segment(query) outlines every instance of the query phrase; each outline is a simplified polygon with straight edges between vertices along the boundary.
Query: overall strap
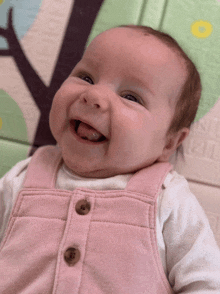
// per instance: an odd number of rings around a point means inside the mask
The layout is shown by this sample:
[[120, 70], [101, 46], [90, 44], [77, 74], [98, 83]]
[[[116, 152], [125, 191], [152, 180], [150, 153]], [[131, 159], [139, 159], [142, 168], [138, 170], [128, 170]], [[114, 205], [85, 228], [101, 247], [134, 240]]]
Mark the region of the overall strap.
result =
[[24, 181], [23, 188], [43, 188], [48, 189], [55, 188], [56, 177], [59, 166], [61, 162], [61, 152], [58, 146], [44, 146], [37, 149], [32, 158], [28, 166], [26, 176]]
[[133, 176], [128, 183], [126, 187], [127, 192], [128, 191], [135, 191], [139, 193], [143, 193], [146, 194], [156, 200], [156, 198], [168, 173], [174, 167], [168, 162], [160, 162], [154, 164], [139, 171], [133, 175]]

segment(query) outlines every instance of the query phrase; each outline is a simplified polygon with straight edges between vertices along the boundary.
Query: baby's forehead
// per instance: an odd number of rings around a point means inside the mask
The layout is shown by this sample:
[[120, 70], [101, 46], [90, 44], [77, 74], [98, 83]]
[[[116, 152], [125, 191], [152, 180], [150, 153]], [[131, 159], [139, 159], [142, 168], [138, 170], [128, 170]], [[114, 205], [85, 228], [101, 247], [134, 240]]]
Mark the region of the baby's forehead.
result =
[[103, 32], [98, 35], [93, 39], [92, 44], [95, 40], [95, 42], [105, 41], [109, 44], [117, 42], [117, 41], [122, 42], [126, 39], [126, 43], [124, 43], [124, 47], [126, 47], [128, 43], [142, 43], [147, 42], [148, 44], [150, 43], [155, 46], [158, 45], [158, 46], [162, 46], [168, 50], [175, 51], [172, 49], [168, 47], [166, 43], [156, 36], [152, 34], [148, 33], [148, 34], [145, 33], [141, 30], [136, 28], [124, 27], [119, 27], [115, 28], [112, 28]]
[[176, 57], [176, 62], [179, 62], [180, 58], [183, 62], [183, 58], [178, 54], [177, 49], [173, 48], [167, 44], [162, 40], [156, 36], [149, 33], [148, 35], [141, 30], [136, 28], [124, 27], [116, 27], [103, 32], [96, 37], [88, 47], [89, 51], [93, 51], [94, 55], [97, 51], [97, 48], [102, 47], [102, 50], [106, 51], [111, 50], [111, 47], [115, 52], [115, 54], [130, 51], [134, 54], [138, 54], [145, 55], [149, 54], [153, 56], [157, 56], [158, 61], [163, 63], [164, 62], [168, 63], [171, 57]]
[[180, 62], [184, 69], [185, 62], [184, 60], [177, 51], [177, 50], [168, 45], [156, 36], [151, 34], [147, 34], [147, 35], [140, 30], [132, 28], [122, 27], [118, 27], [103, 32], [96, 37], [91, 43], [85, 52], [84, 56], [87, 55], [97, 60], [99, 59], [99, 55], [103, 55], [116, 58], [122, 58], [125, 56], [132, 56], [127, 61], [130, 63], [135, 62], [142, 57], [149, 57], [149, 61], [153, 63], [157, 66], [169, 66], [169, 64], [174, 63], [179, 64]]

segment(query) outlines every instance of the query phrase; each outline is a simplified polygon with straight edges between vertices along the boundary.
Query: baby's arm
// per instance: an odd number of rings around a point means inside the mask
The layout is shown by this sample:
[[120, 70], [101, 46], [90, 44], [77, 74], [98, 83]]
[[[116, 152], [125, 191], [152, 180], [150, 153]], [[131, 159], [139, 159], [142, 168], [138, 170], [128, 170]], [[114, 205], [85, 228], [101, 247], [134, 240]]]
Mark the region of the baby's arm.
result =
[[25, 160], [18, 163], [7, 173], [0, 179], [0, 242], [1, 242], [4, 235], [13, 205], [15, 201], [19, 191], [21, 188], [24, 178], [28, 164], [29, 163], [31, 158], [29, 158]]
[[216, 243], [207, 218], [203, 210], [199, 204], [195, 196], [190, 191], [186, 181], [182, 176], [176, 175], [165, 190], [164, 196], [160, 206], [161, 217], [160, 221], [163, 227], [163, 235], [166, 246], [166, 255], [168, 278], [175, 293], [192, 293], [209, 294], [220, 293], [220, 250]]

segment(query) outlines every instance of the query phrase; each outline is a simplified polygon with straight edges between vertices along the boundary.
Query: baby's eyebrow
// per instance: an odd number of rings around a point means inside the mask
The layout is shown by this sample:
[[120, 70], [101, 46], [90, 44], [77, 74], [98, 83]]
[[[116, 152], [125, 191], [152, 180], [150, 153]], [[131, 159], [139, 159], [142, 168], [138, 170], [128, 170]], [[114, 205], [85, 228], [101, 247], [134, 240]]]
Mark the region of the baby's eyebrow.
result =
[[80, 62], [81, 63], [85, 66], [88, 66], [95, 69], [99, 67], [99, 61], [98, 57], [93, 56], [93, 55], [89, 57], [85, 55], [84, 54]]
[[136, 85], [134, 86], [141, 89], [145, 89], [144, 90], [151, 93], [151, 95], [155, 96], [155, 95], [154, 91], [153, 91], [151, 86], [147, 82], [142, 80], [143, 79], [140, 79], [135, 76], [134, 78], [133, 76], [132, 83], [132, 84]]
[[86, 62], [82, 61], [79, 61], [73, 69], [71, 73], [72, 74], [77, 72], [77, 73], [81, 72], [90, 73], [94, 68], [94, 67]]

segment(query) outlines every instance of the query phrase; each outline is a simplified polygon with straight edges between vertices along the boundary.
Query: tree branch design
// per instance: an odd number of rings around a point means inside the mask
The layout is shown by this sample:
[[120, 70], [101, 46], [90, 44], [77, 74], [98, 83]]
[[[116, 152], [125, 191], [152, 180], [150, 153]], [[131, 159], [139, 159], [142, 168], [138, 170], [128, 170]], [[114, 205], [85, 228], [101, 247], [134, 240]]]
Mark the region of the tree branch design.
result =
[[95, 0], [91, 1], [85, 0], [75, 0], [72, 9], [60, 51], [49, 87], [46, 86], [32, 66], [27, 58], [23, 49], [20, 44], [13, 27], [13, 8], [10, 8], [8, 15], [8, 23], [6, 29], [0, 27], [0, 36], [4, 37], [8, 43], [9, 49], [4, 50], [0, 50], [0, 56], [11, 56], [13, 57], [20, 72], [33, 98], [41, 113], [40, 119], [36, 133], [31, 154], [33, 153], [35, 149], [42, 145], [51, 144], [55, 144], [55, 141], [49, 129], [49, 113], [54, 95], [62, 83], [68, 76], [71, 72], [73, 68], [80, 59], [83, 52], [88, 37], [97, 14], [104, 0]]
[[[14, 59], [19, 70], [24, 79], [25, 82], [30, 91], [32, 96], [37, 98], [36, 99], [36, 103], [38, 100], [38, 96], [41, 94], [36, 90], [40, 88], [42, 92], [47, 90], [47, 88], [44, 84], [27, 59], [16, 35], [13, 26], [13, 9], [12, 7], [9, 11], [8, 16], [8, 26], [5, 30], [1, 28], [0, 30], [0, 34], [5, 37], [8, 43], [9, 49], [9, 50], [4, 51], [8, 54], [9, 54], [14, 57]], [[33, 81], [34, 79], [34, 83], [33, 85]]]
[[[0, 50], [0, 56], [11, 56], [11, 51], [6, 49], [7, 50]], [[2, 36], [6, 38], [7, 38], [7, 29], [4, 29], [0, 27], [0, 36]]]

